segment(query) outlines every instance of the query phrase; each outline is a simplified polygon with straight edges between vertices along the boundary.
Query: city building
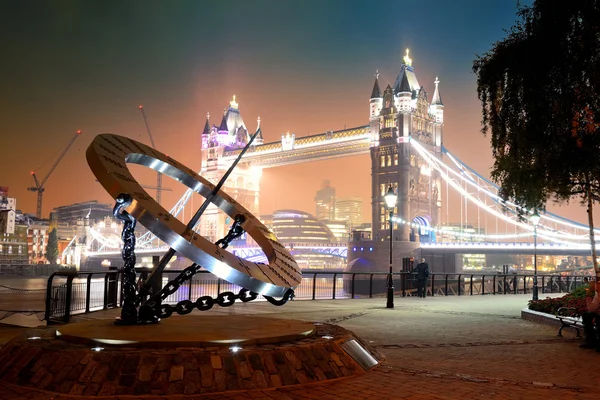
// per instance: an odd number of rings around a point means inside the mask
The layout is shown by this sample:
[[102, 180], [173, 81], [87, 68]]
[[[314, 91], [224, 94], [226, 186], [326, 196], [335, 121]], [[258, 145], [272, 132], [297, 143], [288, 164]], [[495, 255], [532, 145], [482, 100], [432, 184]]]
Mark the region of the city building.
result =
[[[48, 242], [49, 228], [49, 221], [45, 219], [41, 219], [31, 215], [26, 215], [27, 227], [27, 245], [29, 260], [29, 264], [43, 264], [47, 263], [45, 255]], [[53, 260], [51, 261], [55, 262], [57, 261]]]
[[0, 188], [0, 234], [14, 234], [15, 230], [16, 216], [16, 199], [8, 197], [8, 187], [4, 186]]
[[14, 233], [10, 234], [6, 233], [0, 234], [0, 264], [27, 264], [29, 261], [28, 251], [27, 234], [28, 229], [27, 225], [17, 222], [15, 225]]
[[273, 230], [273, 215], [271, 214], [260, 215], [259, 219], [268, 229]]
[[88, 218], [92, 224], [102, 220], [106, 217], [112, 215], [113, 206], [109, 204], [102, 204], [95, 200], [84, 202], [71, 204], [54, 208], [51, 214], [50, 219], [53, 224], [68, 226], [75, 226], [78, 220]]
[[0, 234], [14, 234], [15, 230], [15, 225], [16, 215], [15, 210], [11, 209], [0, 209]]
[[342, 269], [345, 264], [345, 259], [334, 255], [315, 252], [307, 248], [321, 245], [326, 246], [336, 242], [336, 238], [334, 234], [323, 222], [316, 219], [316, 217], [308, 213], [296, 210], [278, 210], [273, 213], [273, 231], [281, 243], [290, 249], [299, 266], [303, 269]]
[[335, 188], [330, 186], [330, 181], [325, 180], [321, 189], [316, 192], [314, 199], [316, 203], [316, 211], [315, 215], [317, 219], [322, 220], [336, 220], [336, 211], [335, 207], [336, 203], [336, 199], [335, 195], [336, 193]]
[[349, 225], [348, 221], [342, 220], [324, 220], [322, 221], [331, 231], [335, 237], [337, 242], [346, 243], [348, 242], [350, 229], [349, 230]]
[[331, 231], [323, 222], [318, 220], [312, 215], [308, 213], [296, 210], [278, 210], [273, 213], [273, 231], [279, 240], [284, 244], [292, 245], [295, 243], [328, 243], [335, 242], [335, 236]]
[[340, 220], [347, 221], [349, 231], [363, 223], [363, 211], [362, 213], [363, 202], [360, 197], [352, 196], [354, 197], [344, 197], [335, 199], [335, 219]]
[[20, 211], [16, 209], [16, 199], [9, 197], [9, 188], [5, 186], [0, 186], [0, 264], [28, 264], [27, 226]]

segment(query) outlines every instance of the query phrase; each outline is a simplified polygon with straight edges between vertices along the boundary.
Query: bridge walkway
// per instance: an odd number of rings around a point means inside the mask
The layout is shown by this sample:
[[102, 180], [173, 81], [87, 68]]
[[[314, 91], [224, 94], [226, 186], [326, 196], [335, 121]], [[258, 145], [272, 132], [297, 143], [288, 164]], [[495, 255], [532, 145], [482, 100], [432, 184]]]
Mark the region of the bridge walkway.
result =
[[[579, 341], [572, 336], [557, 338], [555, 328], [524, 321], [520, 317], [520, 312], [530, 298], [529, 294], [509, 296], [481, 296], [412, 298], [396, 299], [395, 309], [385, 309], [385, 299], [293, 301], [279, 309], [266, 303], [237, 304], [231, 308], [210, 310], [214, 314], [276, 314], [280, 317], [336, 323], [355, 332], [384, 355], [385, 359], [380, 366], [358, 377], [319, 384], [301, 385], [270, 390], [262, 390], [194, 396], [153, 397], [163, 399], [192, 399], [205, 400], [228, 399], [410, 399], [543, 399], [551, 398], [597, 399], [598, 374], [596, 370], [599, 355], [592, 351], [577, 348]], [[0, 399], [20, 399], [39, 400], [49, 398], [47, 393], [29, 390], [2, 383], [0, 387]], [[74, 317], [78, 320], [92, 318], [111, 318], [118, 314], [118, 309]], [[81, 399], [82, 397], [60, 395], [54, 399]], [[147, 395], [139, 398], [127, 396], [130, 400], [152, 399]]]

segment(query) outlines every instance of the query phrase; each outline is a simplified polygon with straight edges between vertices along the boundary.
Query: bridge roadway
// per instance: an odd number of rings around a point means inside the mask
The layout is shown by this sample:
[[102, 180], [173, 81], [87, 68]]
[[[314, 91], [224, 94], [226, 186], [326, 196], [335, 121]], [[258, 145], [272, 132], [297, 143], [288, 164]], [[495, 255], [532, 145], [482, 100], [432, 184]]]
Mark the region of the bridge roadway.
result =
[[[582, 399], [597, 399], [597, 352], [578, 348], [579, 340], [570, 332], [562, 338], [556, 337], [556, 328], [525, 321], [520, 318], [520, 313], [530, 299], [530, 295], [499, 296], [396, 298], [395, 309], [386, 309], [384, 298], [353, 300], [321, 301], [293, 301], [284, 306], [285, 310], [263, 303], [238, 303], [230, 308], [216, 308], [207, 312], [213, 315], [242, 314], [263, 315], [334, 323], [351, 330], [385, 356], [383, 362], [376, 368], [357, 377], [323, 383], [291, 386], [268, 390], [254, 390], [191, 396], [127, 396], [128, 400], [154, 399], [238, 400], [253, 399], [410, 399], [414, 400], [469, 399]], [[48, 393], [2, 383], [0, 389], [0, 400], [17, 399], [40, 400], [50, 398]], [[87, 318], [113, 318], [119, 310], [109, 310], [77, 317], [79, 320]], [[0, 328], [0, 340], [5, 340], [21, 330], [4, 326]], [[76, 400], [84, 397], [60, 395], [52, 398], [60, 400]]]
[[[533, 243], [523, 242], [510, 243], [478, 242], [463, 242], [459, 243], [447, 242], [439, 243], [421, 243], [421, 250], [429, 254], [467, 253], [488, 254], [510, 254], [533, 255], [535, 251], [539, 255], [557, 255], [590, 256], [590, 246], [585, 244], [577, 245], [567, 245], [547, 243], [538, 244], [534, 249]], [[292, 249], [303, 250], [309, 250], [316, 253], [327, 254], [347, 258], [348, 243], [322, 244], [299, 243], [294, 245]], [[232, 247], [228, 250], [243, 258], [250, 258], [262, 255], [262, 250], [258, 247], [246, 246], [248, 247]], [[168, 250], [168, 246], [153, 248], [142, 248], [136, 249], [136, 254], [143, 255], [161, 255]], [[87, 252], [88, 256], [93, 258], [100, 257], [121, 256], [121, 250], [110, 250], [99, 252]], [[368, 251], [369, 242], [351, 242], [349, 251]]]

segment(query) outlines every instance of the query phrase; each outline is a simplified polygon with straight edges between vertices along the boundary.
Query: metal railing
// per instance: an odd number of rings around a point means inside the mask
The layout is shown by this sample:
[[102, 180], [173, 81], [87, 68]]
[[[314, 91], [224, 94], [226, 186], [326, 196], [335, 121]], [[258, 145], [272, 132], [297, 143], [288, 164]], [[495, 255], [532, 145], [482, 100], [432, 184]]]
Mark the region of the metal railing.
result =
[[[48, 324], [69, 322], [72, 315], [106, 309], [120, 307], [122, 300], [119, 270], [110, 271], [70, 272], [56, 272], [48, 278], [45, 306], [45, 319]], [[303, 271], [303, 277], [299, 286], [295, 288], [295, 299], [302, 300], [370, 298], [384, 296], [387, 289], [388, 272], [345, 272]], [[533, 286], [533, 274], [483, 274], [459, 273], [457, 274], [431, 274], [427, 282], [427, 294], [431, 296], [496, 295], [519, 294], [530, 293]], [[215, 297], [226, 291], [237, 292], [242, 288], [214, 276], [207, 271], [202, 271], [183, 285], [174, 293], [165, 299], [162, 303], [173, 304], [183, 300], [193, 301], [202, 296]], [[584, 276], [538, 275], [539, 293], [562, 293], [569, 292], [584, 284]], [[393, 273], [395, 293], [399, 297], [408, 297], [416, 295], [417, 291], [416, 275], [404, 272]], [[182, 271], [166, 270], [160, 280], [163, 285]], [[138, 275], [143, 281], [150, 270], [137, 270]]]

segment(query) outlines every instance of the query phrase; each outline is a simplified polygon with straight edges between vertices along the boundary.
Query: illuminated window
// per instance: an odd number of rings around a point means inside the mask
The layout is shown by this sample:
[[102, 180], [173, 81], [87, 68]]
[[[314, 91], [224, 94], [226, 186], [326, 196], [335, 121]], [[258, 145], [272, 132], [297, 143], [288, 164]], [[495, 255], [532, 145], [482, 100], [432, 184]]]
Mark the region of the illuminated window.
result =
[[391, 166], [392, 162], [392, 160], [391, 155], [387, 155], [386, 158], [386, 163], [388, 167]]
[[385, 156], [383, 155], [381, 156], [380, 157], [381, 163], [381, 167], [385, 167]]
[[398, 157], [398, 153], [395, 153], [394, 156], [394, 160], [393, 165], [396, 166], [398, 165], [398, 161], [399, 161]]

